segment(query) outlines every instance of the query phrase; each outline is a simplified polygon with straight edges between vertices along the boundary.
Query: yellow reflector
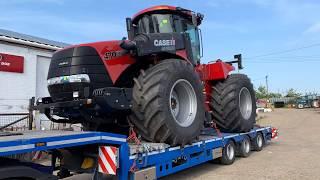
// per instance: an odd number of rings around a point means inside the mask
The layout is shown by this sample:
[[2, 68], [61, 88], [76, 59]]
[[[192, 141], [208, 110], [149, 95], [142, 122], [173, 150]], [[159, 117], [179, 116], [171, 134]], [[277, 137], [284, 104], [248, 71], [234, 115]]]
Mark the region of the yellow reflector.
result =
[[94, 160], [91, 158], [86, 157], [86, 159], [85, 157], [81, 166], [82, 169], [87, 169], [92, 168], [94, 164]]

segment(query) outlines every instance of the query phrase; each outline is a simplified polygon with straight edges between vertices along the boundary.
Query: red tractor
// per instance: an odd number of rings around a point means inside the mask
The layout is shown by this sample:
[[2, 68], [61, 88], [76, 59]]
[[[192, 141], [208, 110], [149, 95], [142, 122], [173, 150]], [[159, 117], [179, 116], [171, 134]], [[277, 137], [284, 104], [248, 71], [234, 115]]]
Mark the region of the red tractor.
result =
[[241, 69], [241, 55], [235, 55], [236, 61], [224, 62], [220, 60], [207, 64], [201, 64], [199, 59], [202, 55], [201, 34], [198, 27], [204, 18], [202, 14], [178, 7], [163, 5], [148, 8], [139, 12], [132, 18], [127, 18], [126, 22], [128, 34], [128, 40], [98, 42], [85, 44], [75, 45], [56, 52], [52, 58], [48, 75], [48, 89], [51, 97], [41, 98], [38, 102], [40, 111], [46, 114], [52, 121], [60, 123], [81, 123], [86, 130], [92, 130], [122, 133], [127, 133], [130, 126], [134, 126], [135, 131], [145, 139], [154, 142], [163, 142], [173, 145], [183, 145], [191, 142], [198, 136], [203, 128], [215, 124], [224, 132], [245, 132], [253, 128], [255, 121], [255, 98], [253, 86], [246, 75], [229, 73], [235, 69], [231, 64], [236, 62]]

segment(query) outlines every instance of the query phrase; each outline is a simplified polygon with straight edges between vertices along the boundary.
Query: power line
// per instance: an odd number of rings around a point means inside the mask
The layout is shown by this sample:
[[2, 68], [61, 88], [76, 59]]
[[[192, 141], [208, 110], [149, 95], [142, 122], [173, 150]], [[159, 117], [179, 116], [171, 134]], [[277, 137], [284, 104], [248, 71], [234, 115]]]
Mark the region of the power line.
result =
[[304, 46], [296, 48], [290, 49], [279, 51], [277, 51], [269, 53], [259, 55], [255, 56], [249, 57], [246, 59], [253, 58], [262, 57], [274, 55], [288, 53], [288, 52], [292, 52], [304, 49], [311, 48], [316, 46], [320, 46], [320, 43], [315, 43], [317, 44], [307, 45], [309, 46]]
[[[320, 55], [291, 55], [289, 56], [279, 56], [279, 58], [320, 58]], [[269, 56], [268, 58], [270, 58]], [[273, 58], [272, 56], [271, 58]]]
[[320, 58], [318, 59], [294, 59], [296, 60], [290, 59], [254, 59], [246, 61], [244, 62], [247, 63], [316, 63], [320, 62]]
[[[271, 59], [269, 60], [276, 59], [274, 60], [281, 59], [290, 59], [297, 60], [295, 59], [301, 60], [299, 59], [312, 60], [320, 60], [320, 56], [318, 57], [304, 57], [300, 56], [302, 57], [297, 56], [285, 57], [278, 56], [280, 57], [262, 57], [256, 59], [262, 59], [268, 60]], [[257, 58], [242, 58], [249, 61], [253, 59], [255, 59]]]

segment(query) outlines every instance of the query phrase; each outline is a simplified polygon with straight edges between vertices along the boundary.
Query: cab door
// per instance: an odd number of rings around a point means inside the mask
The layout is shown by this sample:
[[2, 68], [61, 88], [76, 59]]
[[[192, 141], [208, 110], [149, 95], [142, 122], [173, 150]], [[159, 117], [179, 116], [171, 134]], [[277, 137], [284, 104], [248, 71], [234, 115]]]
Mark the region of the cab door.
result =
[[200, 53], [200, 44], [199, 31], [197, 27], [197, 26], [194, 25], [189, 23], [185, 23], [184, 25], [185, 31], [189, 38], [190, 44], [191, 47], [189, 48], [191, 52], [190, 53], [190, 57], [191, 57], [194, 64], [196, 64], [200, 63], [201, 54]]

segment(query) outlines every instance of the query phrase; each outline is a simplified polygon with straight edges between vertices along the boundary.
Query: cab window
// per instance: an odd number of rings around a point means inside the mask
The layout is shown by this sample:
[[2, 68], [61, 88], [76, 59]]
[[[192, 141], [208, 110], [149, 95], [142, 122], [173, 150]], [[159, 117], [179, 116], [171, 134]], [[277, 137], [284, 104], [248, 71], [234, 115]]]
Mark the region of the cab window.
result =
[[183, 33], [187, 33], [190, 39], [192, 59], [195, 65], [199, 60], [200, 62], [200, 45], [199, 34], [197, 26], [193, 25], [190, 21], [182, 17], [177, 15], [167, 14], [153, 14], [151, 15], [145, 15], [141, 18], [139, 19], [137, 24], [138, 26], [138, 33], [170, 33], [174, 32]]
[[189, 36], [191, 44], [192, 53], [193, 61], [196, 62], [200, 61], [200, 46], [199, 33], [197, 27], [192, 24], [186, 23], [185, 26], [185, 31]]
[[152, 15], [146, 15], [141, 18], [138, 22], [138, 33], [170, 33], [175, 32], [174, 26], [173, 24], [172, 15], [164, 14], [154, 14]]
[[159, 14], [154, 14], [153, 16], [152, 14], [153, 23], [154, 21], [155, 32], [160, 33], [169, 33], [174, 32], [174, 28], [173, 28], [171, 15]]
[[150, 17], [151, 16], [145, 16], [141, 18], [138, 22], [138, 33], [152, 33], [154, 32], [152, 20]]

